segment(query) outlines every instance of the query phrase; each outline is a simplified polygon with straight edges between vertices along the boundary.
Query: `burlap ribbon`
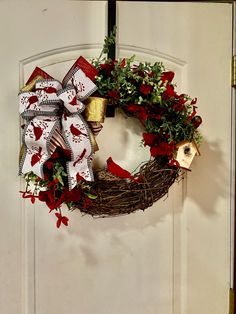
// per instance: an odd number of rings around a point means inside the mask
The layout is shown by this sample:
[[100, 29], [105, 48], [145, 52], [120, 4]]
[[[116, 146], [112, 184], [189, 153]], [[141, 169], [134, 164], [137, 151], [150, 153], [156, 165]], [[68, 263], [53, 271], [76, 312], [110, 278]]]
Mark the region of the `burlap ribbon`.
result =
[[97, 89], [92, 80], [94, 78], [95, 70], [86, 60], [80, 57], [72, 67], [63, 80], [61, 85], [59, 81], [52, 79], [41, 79], [36, 81], [34, 91], [24, 91], [19, 94], [20, 114], [27, 122], [24, 128], [23, 137], [24, 152], [20, 164], [20, 174], [25, 174], [31, 171], [41, 178], [44, 178], [43, 169], [44, 163], [49, 159], [57, 147], [51, 143], [55, 134], [61, 134], [66, 144], [67, 149], [71, 150], [71, 159], [67, 163], [67, 169], [69, 188], [71, 189], [76, 186], [78, 177], [88, 181], [93, 181], [93, 174], [91, 166], [93, 151], [90, 135], [91, 132], [81, 113], [85, 108], [83, 101], [93, 93]]

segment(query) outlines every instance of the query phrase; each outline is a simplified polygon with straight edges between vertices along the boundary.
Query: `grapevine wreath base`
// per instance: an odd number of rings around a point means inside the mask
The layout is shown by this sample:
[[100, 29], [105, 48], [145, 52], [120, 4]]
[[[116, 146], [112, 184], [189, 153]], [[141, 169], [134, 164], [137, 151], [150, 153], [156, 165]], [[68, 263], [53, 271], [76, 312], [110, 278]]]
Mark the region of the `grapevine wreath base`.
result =
[[[37, 67], [19, 93], [20, 116], [25, 120], [23, 128], [19, 173], [24, 176], [26, 187], [25, 191], [21, 191], [23, 198], [29, 198], [33, 204], [36, 199], [46, 203], [49, 209], [55, 213], [58, 228], [63, 224], [68, 226], [68, 218], [62, 214], [62, 205], [66, 204], [69, 210], [79, 209], [83, 213], [98, 217], [107, 217], [128, 214], [137, 210], [144, 210], [168, 193], [169, 188], [181, 174], [183, 168], [188, 169], [197, 149], [201, 136], [197, 129], [202, 121], [200, 116], [196, 115], [196, 99], [191, 99], [187, 94], [178, 94], [172, 81], [174, 76], [174, 72], [166, 71], [162, 63], [158, 62], [151, 64], [147, 62], [134, 63], [134, 58], [120, 60], [102, 59], [95, 59], [90, 63], [81, 56], [74, 64], [60, 83], [41, 69]], [[92, 169], [92, 159], [98, 148], [95, 138], [102, 129], [102, 124], [109, 108], [117, 108], [129, 117], [136, 118], [137, 123], [141, 123], [143, 130], [141, 141], [142, 145], [150, 147], [150, 160], [142, 163], [135, 173], [131, 173], [122, 168], [109, 157], [106, 166], [100, 170]], [[113, 38], [107, 37], [101, 54], [107, 53], [107, 49]]]
[[[80, 211], [97, 217], [116, 216], [128, 214], [137, 210], [144, 210], [149, 207], [154, 203], [167, 194], [170, 187], [180, 175], [180, 169], [173, 167], [171, 168], [168, 161], [164, 158], [155, 158], [155, 159], [145, 163], [141, 166], [138, 172], [133, 176], [133, 180], [129, 181], [117, 178], [110, 178], [110, 173], [103, 171], [98, 172], [96, 176], [104, 175], [104, 179], [99, 179], [92, 183], [91, 190], [97, 197], [87, 207], [81, 208], [80, 206]], [[139, 182], [139, 178], [141, 178], [141, 182]]]

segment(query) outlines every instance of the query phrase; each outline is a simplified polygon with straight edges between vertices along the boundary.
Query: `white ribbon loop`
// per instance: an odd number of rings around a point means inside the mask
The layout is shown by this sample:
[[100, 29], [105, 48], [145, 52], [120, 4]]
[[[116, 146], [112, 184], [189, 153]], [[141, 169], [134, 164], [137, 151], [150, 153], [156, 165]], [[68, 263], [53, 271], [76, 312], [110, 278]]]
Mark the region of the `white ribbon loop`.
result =
[[61, 83], [55, 80], [40, 80], [36, 82], [35, 88], [35, 92], [24, 92], [19, 94], [19, 102], [20, 106], [19, 110], [22, 117], [27, 120], [39, 115], [46, 116], [54, 116], [58, 115], [58, 111], [60, 108], [61, 100], [57, 96], [57, 92], [61, 87]]
[[64, 106], [68, 111], [69, 112], [73, 114], [74, 113], [79, 113], [83, 111], [85, 107], [85, 106], [82, 102], [77, 99], [77, 93], [75, 87], [71, 85], [68, 85], [65, 89], [61, 89], [58, 93], [58, 97], [63, 101], [64, 105]]
[[[86, 76], [86, 75], [79, 67], [75, 67], [71, 73], [72, 74], [71, 77], [67, 77], [68, 81], [66, 82], [66, 86], [71, 84], [75, 87], [77, 94], [77, 98], [81, 100], [82, 101], [84, 100], [92, 94], [97, 88], [96, 86], [90, 78]], [[65, 84], [65, 81], [62, 82]]]

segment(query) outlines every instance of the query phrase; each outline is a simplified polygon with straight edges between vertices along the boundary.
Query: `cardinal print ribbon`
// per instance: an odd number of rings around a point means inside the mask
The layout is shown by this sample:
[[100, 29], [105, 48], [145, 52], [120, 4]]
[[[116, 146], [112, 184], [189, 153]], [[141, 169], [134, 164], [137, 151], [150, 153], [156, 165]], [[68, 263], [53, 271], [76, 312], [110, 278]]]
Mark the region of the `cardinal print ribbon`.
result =
[[20, 166], [20, 174], [25, 174], [31, 171], [41, 178], [44, 178], [43, 169], [43, 165], [50, 157], [57, 147], [51, 144], [52, 137], [56, 133], [62, 134], [67, 147], [71, 152], [71, 159], [67, 163], [67, 169], [69, 188], [72, 189], [77, 185], [77, 178], [83, 179], [89, 181], [93, 181], [93, 174], [91, 164], [93, 151], [90, 139], [90, 130], [80, 113], [86, 108], [82, 101], [83, 101], [93, 93], [97, 88], [93, 81], [96, 74], [96, 69], [91, 65], [81, 56], [69, 71], [61, 83], [51, 78], [41, 79], [36, 81], [34, 91], [26, 91], [19, 93], [20, 114], [26, 121], [23, 134], [24, 153], [21, 159]]

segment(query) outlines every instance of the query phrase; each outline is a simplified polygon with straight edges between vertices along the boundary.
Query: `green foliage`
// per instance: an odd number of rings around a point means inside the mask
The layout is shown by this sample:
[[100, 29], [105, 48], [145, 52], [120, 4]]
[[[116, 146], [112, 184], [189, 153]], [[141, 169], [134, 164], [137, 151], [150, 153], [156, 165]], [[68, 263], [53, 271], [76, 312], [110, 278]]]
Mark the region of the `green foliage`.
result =
[[104, 54], [108, 54], [111, 46], [115, 44], [116, 42], [116, 32], [117, 28], [115, 25], [113, 29], [110, 34], [110, 35], [105, 37], [103, 47], [99, 57], [97, 61], [98, 63], [100, 62], [102, 57]]
[[55, 164], [53, 166], [53, 178], [54, 180], [57, 179], [62, 187], [65, 185], [63, 179], [64, 179], [63, 177], [67, 178], [67, 173], [65, 171], [64, 167], [59, 162], [55, 162]]

